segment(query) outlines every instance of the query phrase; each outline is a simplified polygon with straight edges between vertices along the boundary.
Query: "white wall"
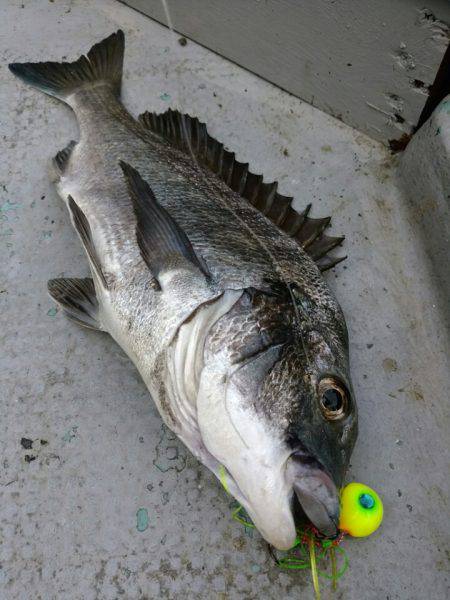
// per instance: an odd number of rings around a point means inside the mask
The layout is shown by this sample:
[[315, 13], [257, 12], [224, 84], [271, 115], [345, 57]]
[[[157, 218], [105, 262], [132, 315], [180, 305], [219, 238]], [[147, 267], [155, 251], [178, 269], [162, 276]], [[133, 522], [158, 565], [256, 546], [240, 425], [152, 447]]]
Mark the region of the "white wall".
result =
[[[212, 49], [376, 139], [386, 142], [411, 132], [419, 117], [427, 96], [427, 88], [432, 82], [449, 41], [450, 2], [445, 0], [275, 0], [167, 0], [174, 28], [185, 35]], [[166, 23], [162, 0], [124, 0], [127, 4], [140, 10], [158, 21]]]

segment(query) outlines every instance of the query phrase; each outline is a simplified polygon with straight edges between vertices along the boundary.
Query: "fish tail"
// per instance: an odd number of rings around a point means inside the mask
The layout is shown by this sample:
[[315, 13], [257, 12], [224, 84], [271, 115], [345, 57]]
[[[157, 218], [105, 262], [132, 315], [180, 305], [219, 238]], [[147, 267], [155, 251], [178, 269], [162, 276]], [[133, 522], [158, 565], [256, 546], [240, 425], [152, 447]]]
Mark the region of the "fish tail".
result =
[[120, 96], [124, 50], [124, 34], [121, 29], [114, 33], [99, 43], [95, 44], [87, 54], [82, 56], [76, 62], [59, 62], [15, 63], [9, 64], [10, 71], [26, 83], [35, 87], [48, 94], [64, 101], [77, 90], [89, 84], [97, 84], [102, 83], [111, 88], [116, 95]]

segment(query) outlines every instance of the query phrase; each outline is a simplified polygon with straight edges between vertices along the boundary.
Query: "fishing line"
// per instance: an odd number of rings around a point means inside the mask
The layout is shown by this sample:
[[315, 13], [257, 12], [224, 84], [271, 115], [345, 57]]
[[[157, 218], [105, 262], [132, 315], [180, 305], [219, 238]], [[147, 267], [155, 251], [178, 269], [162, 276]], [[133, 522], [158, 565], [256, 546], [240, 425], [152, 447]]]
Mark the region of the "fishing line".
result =
[[[293, 546], [289, 551], [281, 552], [269, 545], [269, 552], [275, 563], [280, 569], [293, 570], [311, 570], [312, 581], [316, 600], [320, 600], [321, 596], [319, 578], [323, 578], [331, 581], [333, 591], [337, 590], [337, 582], [345, 573], [349, 566], [349, 560], [347, 554], [340, 544], [344, 538], [344, 532], [340, 534], [336, 540], [328, 540], [320, 537], [315, 527], [311, 525], [306, 525], [296, 530], [297, 536]], [[232, 519], [244, 526], [246, 531], [255, 528], [242, 506], [238, 504], [232, 511]], [[320, 569], [318, 564], [326, 561], [330, 557], [331, 573]], [[221, 465], [220, 480], [228, 494], [225, 469]], [[336, 554], [340, 555], [340, 565], [338, 569]]]
[[[252, 229], [232, 208], [220, 193], [216, 194], [226, 210], [232, 214], [246, 230], [267, 255], [280, 278], [285, 285], [289, 293], [298, 327], [295, 329], [295, 333], [301, 344], [309, 368], [311, 371], [311, 362], [306, 344], [302, 332], [302, 322], [311, 325], [309, 317], [303, 307], [296, 302], [291, 286], [292, 284], [286, 280], [281, 265], [273, 254], [260, 238]], [[181, 121], [182, 132], [190, 155], [205, 185], [213, 193], [218, 191], [215, 185], [206, 177], [202, 168], [199, 164], [192, 148], [191, 143], [184, 120]], [[167, 23], [173, 42], [173, 49], [178, 51], [177, 40], [177, 34], [174, 28], [169, 7], [168, 0], [161, 0]], [[178, 90], [178, 99], [181, 100], [181, 82], [178, 72], [175, 79]], [[303, 318], [301, 318], [300, 311], [302, 312]], [[175, 57], [178, 52], [175, 51]]]

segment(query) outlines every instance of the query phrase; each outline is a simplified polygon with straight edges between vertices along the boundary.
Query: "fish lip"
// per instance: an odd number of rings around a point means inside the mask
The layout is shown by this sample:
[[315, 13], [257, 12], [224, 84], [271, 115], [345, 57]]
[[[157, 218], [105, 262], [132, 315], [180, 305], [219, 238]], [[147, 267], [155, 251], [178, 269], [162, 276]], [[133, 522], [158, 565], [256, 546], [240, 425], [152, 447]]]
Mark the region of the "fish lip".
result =
[[295, 495], [303, 511], [311, 523], [318, 531], [320, 535], [326, 538], [333, 539], [339, 535], [339, 515], [340, 511], [339, 492], [330, 474], [316, 458], [303, 452], [292, 454], [288, 462], [288, 469]]
[[278, 519], [278, 527], [273, 527], [273, 519], [267, 519], [267, 502], [262, 505], [258, 500], [255, 504], [255, 499], [253, 495], [248, 496], [238, 484], [236, 480], [224, 466], [220, 462], [219, 464], [227, 470], [221, 473], [221, 469], [217, 470], [216, 475], [224, 486], [226, 491], [234, 497], [240, 507], [244, 509], [254, 526], [268, 543], [281, 551], [286, 551], [292, 548], [295, 542], [296, 536], [295, 525], [290, 505], [290, 496], [288, 488], [285, 490], [285, 494], [275, 494], [276, 499], [284, 498], [285, 500], [280, 507], [280, 511], [276, 510], [274, 514], [275, 519]]

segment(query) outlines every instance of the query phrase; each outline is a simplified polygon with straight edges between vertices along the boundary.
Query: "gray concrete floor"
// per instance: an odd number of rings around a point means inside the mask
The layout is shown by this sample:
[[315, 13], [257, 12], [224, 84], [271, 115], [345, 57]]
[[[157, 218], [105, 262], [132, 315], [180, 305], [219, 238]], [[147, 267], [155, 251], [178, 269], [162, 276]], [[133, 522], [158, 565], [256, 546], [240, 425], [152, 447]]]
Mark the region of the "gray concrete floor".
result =
[[[438, 599], [446, 597], [448, 525], [448, 413], [445, 409], [450, 385], [445, 355], [448, 350], [439, 295], [407, 200], [398, 190], [395, 160], [377, 143], [191, 42], [182, 48], [168, 31], [121, 4], [107, 0], [63, 0], [55, 2], [21, 0], [0, 4], [1, 57], [0, 80], [2, 158], [0, 166], [1, 327], [0, 526], [0, 597], [9, 599], [218, 598], [313, 598], [308, 574], [280, 572], [273, 564], [258, 534], [249, 535], [230, 516], [230, 502], [216, 480], [165, 428], [134, 367], [108, 335], [82, 330], [66, 321], [46, 295], [46, 282], [50, 277], [87, 275], [87, 262], [64, 209], [46, 175], [50, 158], [78, 133], [70, 109], [10, 77], [5, 64], [13, 60], [71, 60], [120, 26], [125, 30], [127, 43], [123, 98], [132, 113], [178, 107], [207, 121], [210, 131], [251, 164], [253, 170], [280, 181], [280, 192], [295, 195], [299, 207], [312, 200], [315, 216], [333, 214], [333, 231], [346, 234], [347, 263], [327, 275], [348, 317], [353, 375], [360, 408], [360, 434], [348, 479], [371, 484], [385, 499], [385, 520], [380, 530], [369, 539], [345, 541], [351, 565], [333, 598], [358, 599]], [[22, 448], [21, 437], [33, 440], [32, 449]], [[324, 583], [324, 598], [330, 597], [329, 587]]]

